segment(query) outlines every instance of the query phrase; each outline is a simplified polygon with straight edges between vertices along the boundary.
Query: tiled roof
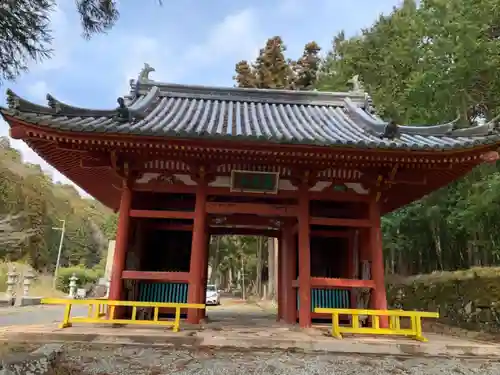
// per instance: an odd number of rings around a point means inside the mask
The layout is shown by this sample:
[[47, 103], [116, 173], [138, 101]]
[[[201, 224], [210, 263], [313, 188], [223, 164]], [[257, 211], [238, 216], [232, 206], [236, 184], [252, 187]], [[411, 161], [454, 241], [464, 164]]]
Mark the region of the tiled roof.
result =
[[392, 139], [386, 137], [385, 131], [388, 124], [371, 113], [369, 97], [362, 92], [333, 93], [210, 87], [167, 84], [149, 80], [147, 73], [141, 75], [139, 79], [131, 82], [131, 94], [121, 100], [121, 107], [114, 110], [96, 110], [73, 107], [58, 101], [47, 94], [49, 106], [45, 107], [26, 101], [10, 91], [7, 92], [9, 108], [0, 108], [1, 113], [43, 127], [65, 131], [140, 135], [147, 136], [221, 139], [329, 146], [353, 146], [367, 148], [440, 149], [464, 148], [500, 142], [500, 135], [496, 130], [494, 121], [470, 128], [454, 129], [455, 121], [441, 125], [427, 126], [398, 126], [399, 136]]

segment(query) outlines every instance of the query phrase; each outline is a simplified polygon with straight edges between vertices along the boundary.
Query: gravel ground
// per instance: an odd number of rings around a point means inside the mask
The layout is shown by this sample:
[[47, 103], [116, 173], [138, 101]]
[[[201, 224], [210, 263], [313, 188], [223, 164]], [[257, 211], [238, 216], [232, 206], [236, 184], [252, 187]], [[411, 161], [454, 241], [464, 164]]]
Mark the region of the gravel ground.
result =
[[321, 375], [325, 374], [336, 375], [402, 375], [406, 374], [423, 375], [445, 375], [449, 374], [458, 375], [478, 374], [485, 375], [500, 375], [500, 362], [480, 360], [472, 360], [416, 358], [384, 358], [360, 356], [319, 355], [273, 351], [263, 352], [239, 352], [216, 350], [206, 350], [194, 352], [161, 348], [133, 348], [129, 347], [115, 348], [94, 348], [81, 346], [69, 348], [63, 362], [73, 369], [72, 374], [93, 375], [161, 375], [165, 374], [192, 375], [256, 374], [263, 375]]

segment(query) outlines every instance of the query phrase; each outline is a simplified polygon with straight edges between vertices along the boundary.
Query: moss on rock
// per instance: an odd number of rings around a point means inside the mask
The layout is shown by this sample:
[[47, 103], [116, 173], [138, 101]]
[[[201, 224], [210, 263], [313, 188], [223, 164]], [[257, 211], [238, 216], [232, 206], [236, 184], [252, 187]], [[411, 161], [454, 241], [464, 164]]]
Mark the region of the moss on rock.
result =
[[415, 310], [438, 311], [440, 315], [439, 322], [444, 324], [451, 325], [466, 329], [495, 333], [500, 332], [500, 268], [477, 268], [464, 271], [435, 273], [428, 275], [422, 275], [400, 280], [393, 280], [388, 282], [388, 301], [391, 307], [401, 307], [406, 310]]

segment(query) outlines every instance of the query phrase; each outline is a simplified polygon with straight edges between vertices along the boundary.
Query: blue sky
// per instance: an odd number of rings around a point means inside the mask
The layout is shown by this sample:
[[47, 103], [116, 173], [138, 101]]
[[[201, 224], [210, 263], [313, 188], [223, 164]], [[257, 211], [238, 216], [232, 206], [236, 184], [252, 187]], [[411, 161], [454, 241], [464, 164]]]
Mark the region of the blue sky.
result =
[[[8, 86], [18, 94], [36, 102], [45, 104], [45, 94], [50, 93], [60, 100], [79, 106], [95, 108], [115, 108], [116, 98], [127, 93], [129, 79], [136, 78], [145, 61], [157, 70], [150, 76], [154, 79], [174, 83], [233, 86], [234, 64], [243, 59], [253, 60], [269, 36], [281, 35], [288, 49], [288, 56], [295, 59], [299, 56], [305, 43], [314, 39], [326, 52], [334, 35], [342, 29], [349, 35], [356, 33], [362, 28], [370, 26], [380, 13], [387, 13], [401, 1], [391, 0], [264, 0], [245, 1], [213, 0], [209, 1], [193, 0], [174, 1], [164, 0], [162, 7], [154, 0], [122, 0], [120, 6], [121, 16], [115, 28], [107, 34], [95, 36], [89, 41], [83, 39], [73, 0], [59, 0], [57, 9], [52, 16], [52, 26], [55, 38], [53, 45], [55, 53], [51, 60], [32, 66], [29, 73], [25, 74], [14, 83], [8, 82], [1, 88], [0, 102], [5, 105], [5, 91]], [[11, 141], [13, 145], [21, 151], [26, 161], [39, 164], [58, 181], [69, 182], [20, 141]], [[0, 119], [0, 135], [8, 135], [8, 125]]]

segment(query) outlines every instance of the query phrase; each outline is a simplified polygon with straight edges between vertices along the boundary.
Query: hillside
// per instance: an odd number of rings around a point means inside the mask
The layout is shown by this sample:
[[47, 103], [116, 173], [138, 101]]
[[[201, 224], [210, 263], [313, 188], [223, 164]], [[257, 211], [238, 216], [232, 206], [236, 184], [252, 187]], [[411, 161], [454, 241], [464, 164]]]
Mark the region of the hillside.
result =
[[2, 137], [0, 141], [0, 219], [0, 260], [9, 261], [25, 261], [41, 272], [52, 271], [55, 266], [61, 232], [52, 228], [61, 226], [61, 220], [66, 220], [66, 229], [60, 266], [83, 265], [91, 268], [106, 260], [102, 253], [106, 250], [108, 239], [114, 236], [115, 216], [111, 211], [92, 198], [82, 198], [73, 186], [59, 183], [54, 183], [51, 178], [42, 171], [39, 165], [24, 163], [19, 152], [11, 147], [8, 138]]

